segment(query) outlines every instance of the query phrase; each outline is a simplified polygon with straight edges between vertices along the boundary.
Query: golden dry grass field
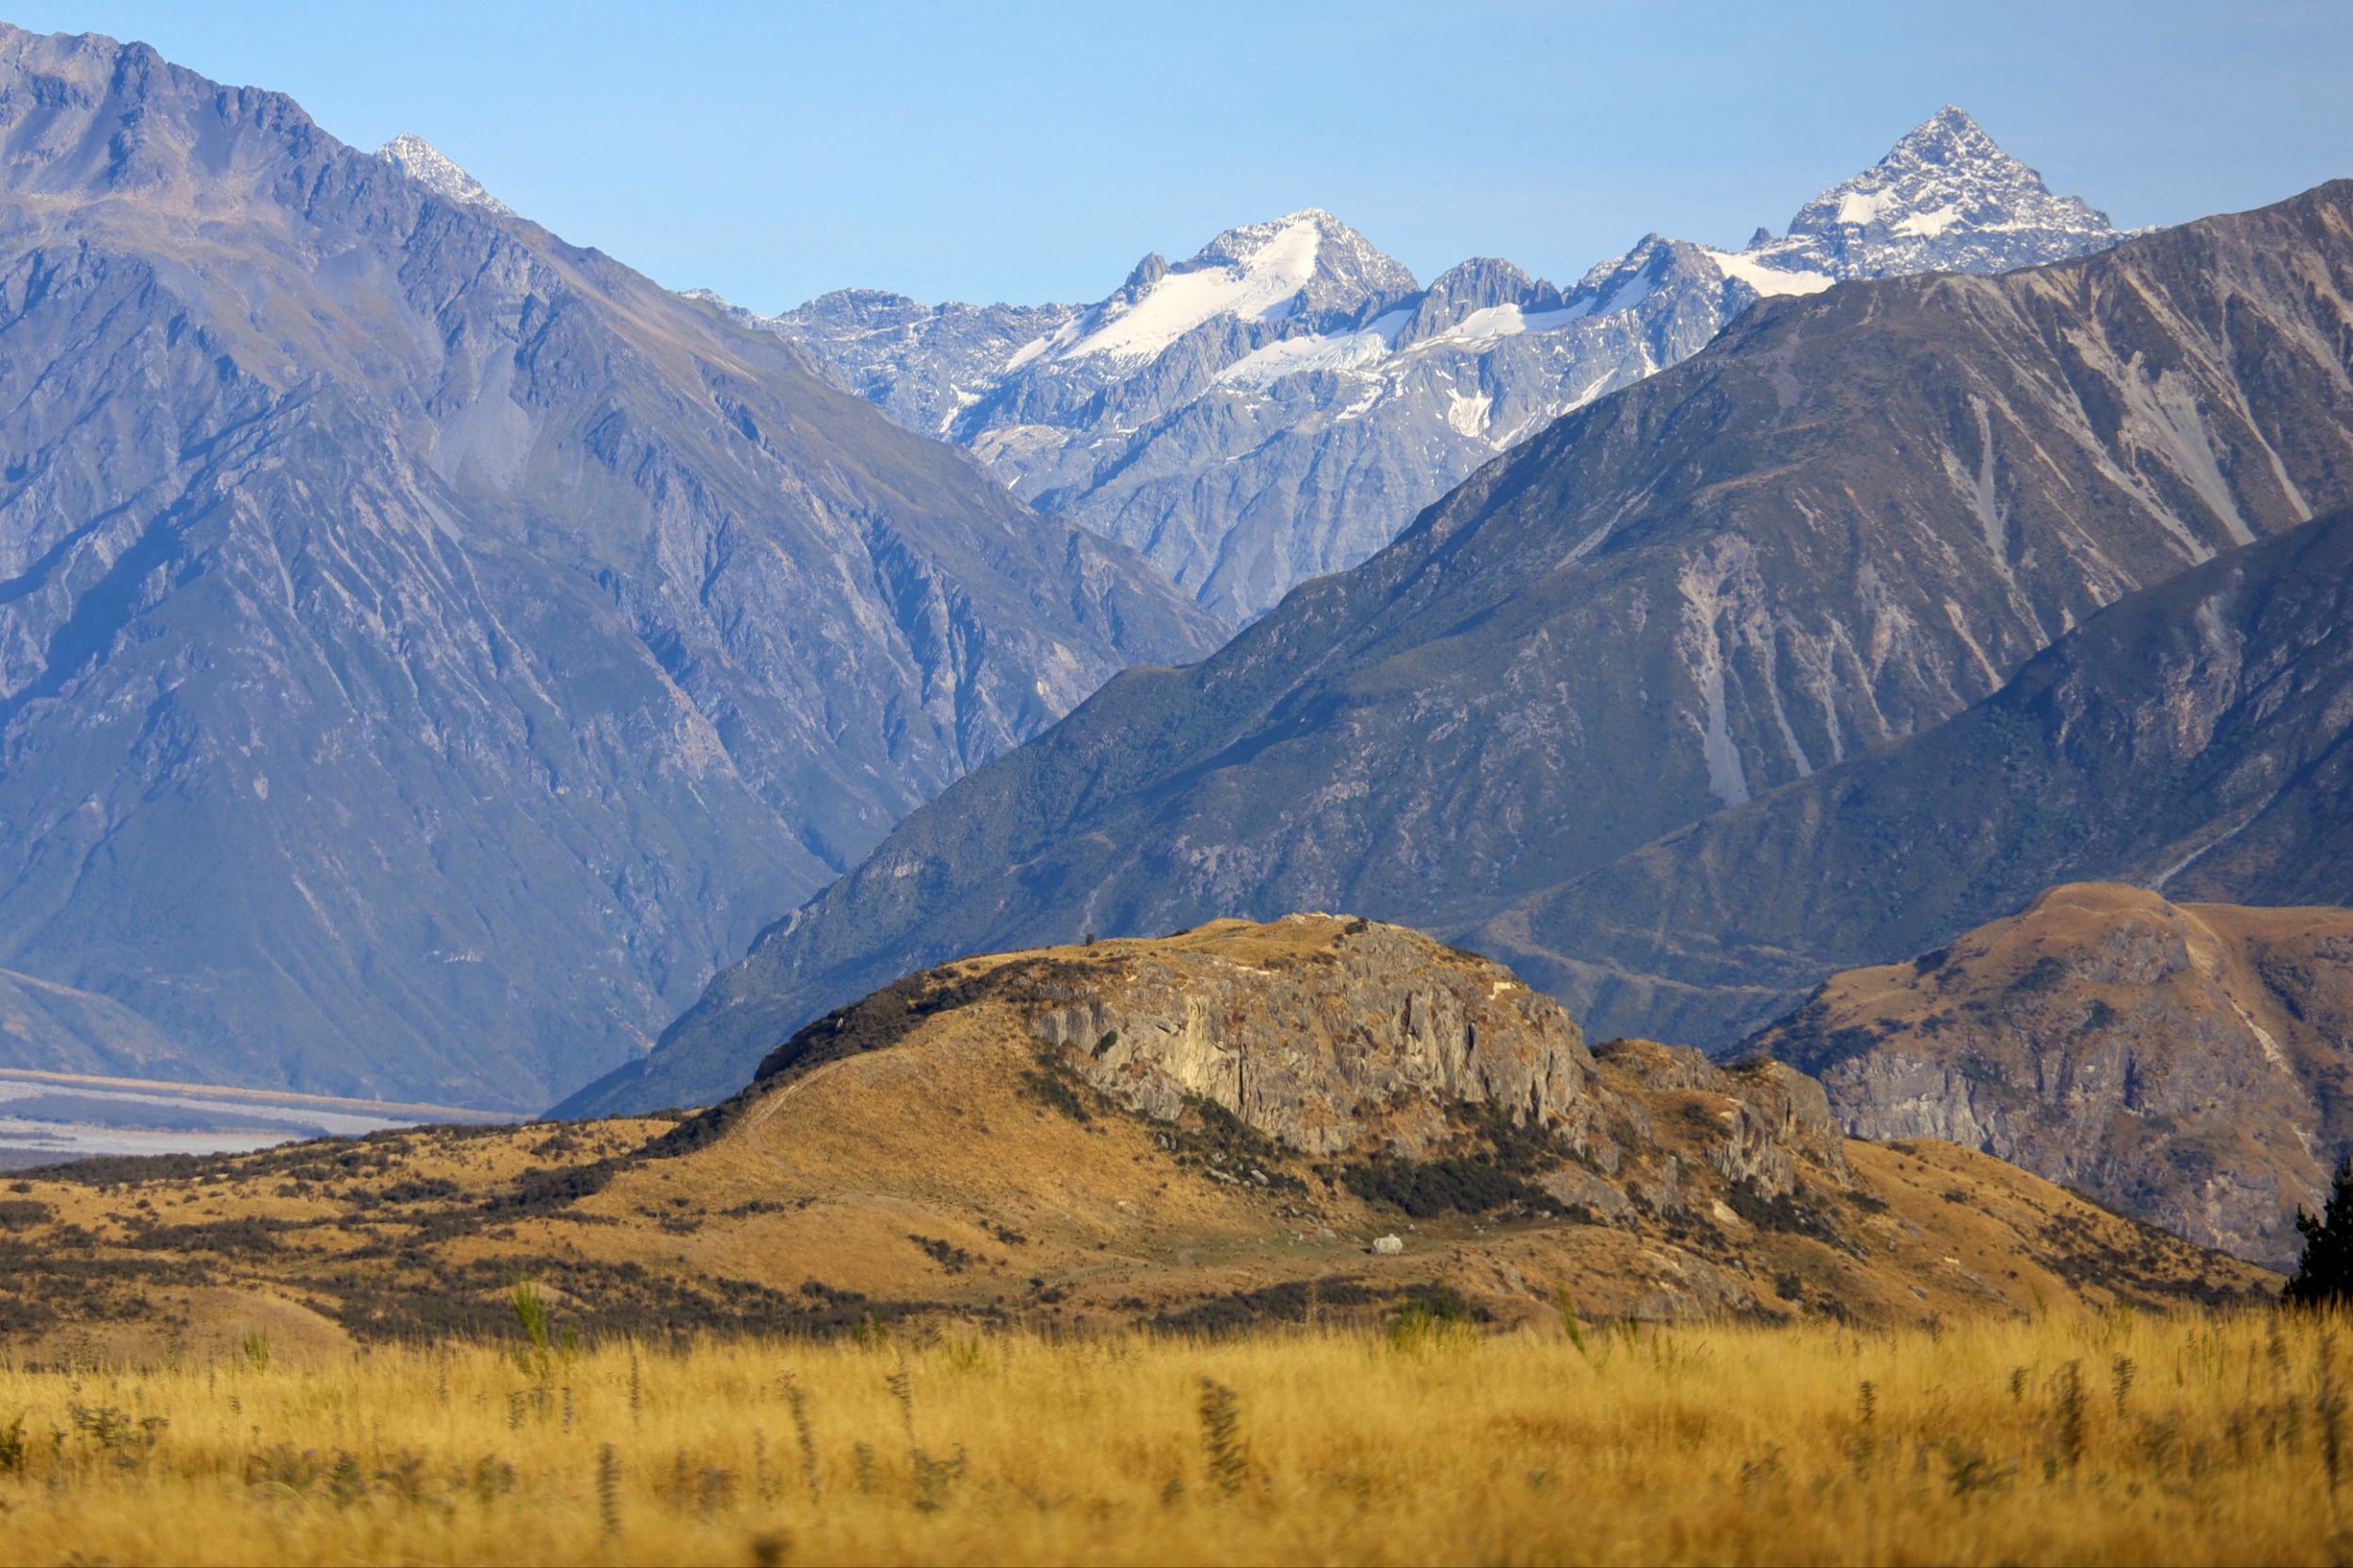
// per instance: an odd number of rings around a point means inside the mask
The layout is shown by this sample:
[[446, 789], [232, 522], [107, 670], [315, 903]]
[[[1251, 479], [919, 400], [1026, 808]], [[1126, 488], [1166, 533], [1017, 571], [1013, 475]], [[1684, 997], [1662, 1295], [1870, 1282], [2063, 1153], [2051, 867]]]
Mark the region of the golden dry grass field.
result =
[[1482, 1335], [1424, 1320], [1391, 1331], [1312, 1327], [1217, 1341], [1127, 1335], [709, 1342], [683, 1349], [475, 1344], [376, 1350], [299, 1360], [268, 1348], [158, 1367], [8, 1365], [0, 1382], [0, 1558], [24, 1563], [558, 1562], [2327, 1562], [2345, 1560], [2344, 1389], [2353, 1320], [2244, 1311], [1980, 1319], [1939, 1329], [1556, 1324]]

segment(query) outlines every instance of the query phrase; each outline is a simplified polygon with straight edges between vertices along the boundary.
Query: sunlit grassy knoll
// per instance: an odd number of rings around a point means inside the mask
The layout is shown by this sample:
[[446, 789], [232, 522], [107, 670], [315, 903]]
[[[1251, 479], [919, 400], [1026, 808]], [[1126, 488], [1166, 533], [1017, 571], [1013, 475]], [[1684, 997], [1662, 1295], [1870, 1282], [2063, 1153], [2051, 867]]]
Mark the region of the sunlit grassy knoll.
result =
[[245, 1355], [155, 1368], [15, 1366], [0, 1369], [0, 1558], [23, 1562], [1324, 1561], [2320, 1562], [2344, 1559], [2344, 1320], [2249, 1313], [1973, 1321], [1940, 1331], [1578, 1324], [1482, 1336], [1442, 1327], [1402, 1336], [1336, 1327], [1208, 1342], [1138, 1336], [707, 1343], [678, 1351], [629, 1345], [387, 1349], [299, 1365], [257, 1340]]

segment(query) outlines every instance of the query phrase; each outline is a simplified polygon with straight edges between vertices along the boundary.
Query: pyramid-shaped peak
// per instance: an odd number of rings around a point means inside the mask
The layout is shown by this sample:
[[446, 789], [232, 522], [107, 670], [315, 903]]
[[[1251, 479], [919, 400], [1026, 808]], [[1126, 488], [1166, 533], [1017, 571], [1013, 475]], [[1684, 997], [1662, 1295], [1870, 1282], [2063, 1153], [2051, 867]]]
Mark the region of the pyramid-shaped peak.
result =
[[378, 149], [376, 156], [403, 169], [408, 175], [447, 200], [504, 214], [512, 212], [465, 169], [419, 135], [404, 132]]
[[1907, 136], [1906, 139], [1934, 135], [1984, 136], [1982, 128], [1966, 110], [1958, 104], [1947, 103]]
[[1273, 324], [1278, 332], [1303, 322], [1358, 316], [1369, 308], [1387, 308], [1420, 292], [1412, 273], [1325, 210], [1306, 207], [1273, 219], [1224, 231], [1184, 262], [1170, 265], [1156, 253], [1144, 259], [1118, 291], [1090, 310], [1085, 330], [1056, 357], [1059, 363], [1101, 357], [1130, 363], [1151, 360], [1195, 328], [1214, 320]]
[[1535, 280], [1525, 269], [1505, 258], [1473, 257], [1449, 267], [1432, 282], [1431, 293], [1461, 296], [1472, 294], [1494, 295], [1495, 298], [1482, 298], [1482, 303], [1495, 303], [1505, 297], [1515, 297], [1533, 287]]
[[2021, 172], [2040, 185], [2039, 176], [2007, 153], [1963, 108], [1948, 104], [1899, 139], [1877, 167], [1882, 168], [1929, 166], [1935, 167], [1973, 164], [2002, 167]]
[[2055, 195], [2036, 170], [2006, 152], [1965, 110], [1948, 104], [1899, 139], [1878, 163], [1814, 198], [1793, 217], [1783, 241], [1753, 242], [1749, 253], [1841, 279], [1940, 270], [1995, 272], [2100, 249], [2121, 238], [2103, 214], [2076, 198]]

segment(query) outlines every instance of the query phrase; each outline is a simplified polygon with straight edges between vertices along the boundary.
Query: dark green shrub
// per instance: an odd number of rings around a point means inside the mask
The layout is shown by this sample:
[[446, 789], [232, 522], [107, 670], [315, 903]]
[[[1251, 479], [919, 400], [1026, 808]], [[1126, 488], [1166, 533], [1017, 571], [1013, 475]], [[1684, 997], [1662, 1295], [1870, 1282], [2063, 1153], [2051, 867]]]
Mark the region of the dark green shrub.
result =
[[2305, 1242], [2297, 1270], [2283, 1290], [2283, 1301], [2296, 1306], [2353, 1305], [2353, 1156], [2339, 1162], [2322, 1215], [2316, 1217], [2299, 1208], [2296, 1224]]

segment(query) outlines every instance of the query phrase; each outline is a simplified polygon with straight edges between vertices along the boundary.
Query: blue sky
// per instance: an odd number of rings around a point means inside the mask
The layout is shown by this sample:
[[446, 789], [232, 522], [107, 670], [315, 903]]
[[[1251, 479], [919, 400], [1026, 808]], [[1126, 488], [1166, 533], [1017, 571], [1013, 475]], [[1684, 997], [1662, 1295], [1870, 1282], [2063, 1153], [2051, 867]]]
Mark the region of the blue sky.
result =
[[1945, 101], [1961, 103], [2010, 151], [2124, 224], [2166, 223], [2269, 200], [2353, 170], [2353, 4], [1433, 4], [934, 5], [930, 4], [285, 4], [271, 0], [22, 0], [6, 14], [21, 25], [143, 39], [208, 76], [290, 91], [332, 133], [365, 147], [414, 129], [513, 204], [575, 243], [598, 246], [673, 286], [705, 286], [769, 311], [851, 283], [893, 288], [925, 298], [1093, 299], [1110, 291], [1146, 249], [1185, 256], [1220, 229], [1312, 204], [1330, 208], [1426, 278], [1467, 255], [1500, 255], [1561, 280], [1651, 232], [1737, 245], [1760, 222], [1778, 229], [1807, 196], [1866, 165]]

